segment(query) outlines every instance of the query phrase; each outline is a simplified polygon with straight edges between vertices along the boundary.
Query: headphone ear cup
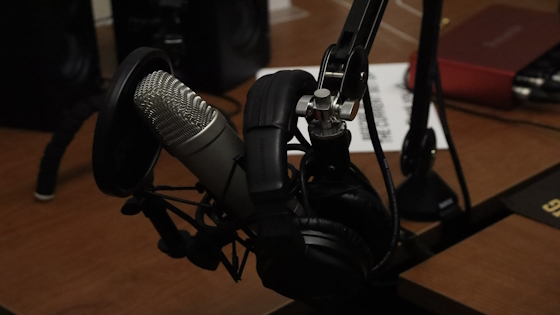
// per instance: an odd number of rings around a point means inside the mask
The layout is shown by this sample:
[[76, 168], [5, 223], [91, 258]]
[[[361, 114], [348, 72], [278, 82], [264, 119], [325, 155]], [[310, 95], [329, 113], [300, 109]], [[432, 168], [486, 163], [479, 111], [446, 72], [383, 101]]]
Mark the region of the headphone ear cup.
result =
[[391, 219], [391, 215], [375, 191], [371, 191], [363, 187], [361, 187], [339, 194], [335, 193], [355, 185], [349, 184], [346, 185], [339, 185], [330, 188], [326, 185], [320, 185], [320, 190], [316, 188], [311, 190], [316, 199], [312, 204], [315, 211], [318, 216], [340, 223], [351, 229], [365, 241], [372, 253], [373, 261], [373, 266], [377, 265], [382, 260], [389, 249], [392, 240]]
[[285, 253], [276, 248], [268, 248], [260, 252], [257, 258], [257, 271], [265, 286], [285, 296], [303, 301], [332, 298], [350, 297], [355, 290], [359, 289], [366, 279], [372, 263], [372, 254], [367, 244], [354, 231], [340, 223], [323, 218], [315, 217], [294, 218], [295, 225], [300, 229], [305, 241], [306, 248], [304, 253]]

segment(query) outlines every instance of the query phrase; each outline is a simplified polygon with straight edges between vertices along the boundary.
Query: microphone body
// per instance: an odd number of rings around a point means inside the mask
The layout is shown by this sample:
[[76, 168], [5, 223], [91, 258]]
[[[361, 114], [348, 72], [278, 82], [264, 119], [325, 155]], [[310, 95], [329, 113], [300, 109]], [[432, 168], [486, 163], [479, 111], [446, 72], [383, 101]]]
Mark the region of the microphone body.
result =
[[163, 71], [157, 71], [145, 77], [137, 87], [134, 99], [137, 108], [163, 144], [165, 149], [191, 171], [216, 199], [220, 201], [236, 216], [241, 219], [254, 213], [254, 206], [250, 198], [244, 170], [236, 164], [236, 159], [244, 155], [244, 145], [242, 140], [239, 136], [228, 124], [224, 116], [218, 111], [210, 106], [191, 90], [171, 75]]
[[[253, 213], [253, 205], [250, 199], [246, 181], [245, 172], [240, 166], [234, 166], [235, 160], [244, 155], [244, 147], [243, 142], [234, 130], [230, 127], [222, 114], [216, 111], [216, 118], [209, 124], [205, 130], [193, 138], [179, 145], [167, 149], [169, 153], [175, 157], [195, 175], [200, 181], [216, 198], [220, 200], [241, 219]], [[233, 174], [226, 191], [226, 186], [233, 167], [236, 167]]]

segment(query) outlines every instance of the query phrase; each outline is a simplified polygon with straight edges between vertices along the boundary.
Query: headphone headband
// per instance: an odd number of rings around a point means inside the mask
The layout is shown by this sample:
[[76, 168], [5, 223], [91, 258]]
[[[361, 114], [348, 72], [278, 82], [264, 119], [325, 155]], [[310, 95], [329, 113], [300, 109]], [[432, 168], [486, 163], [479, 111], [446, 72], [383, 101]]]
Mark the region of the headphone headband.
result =
[[[253, 148], [246, 151], [246, 160], [249, 167], [247, 171], [249, 190], [254, 201], [258, 203], [263, 202], [285, 202], [290, 198], [289, 191], [289, 181], [287, 171], [287, 142], [292, 138], [297, 127], [297, 117], [295, 113], [295, 108], [300, 97], [307, 94], [312, 94], [317, 84], [313, 76], [305, 71], [295, 70], [293, 71], [282, 71], [264, 77], [255, 82], [248, 93], [247, 106], [245, 107], [243, 127], [246, 147]], [[273, 88], [270, 86], [281, 86], [283, 89]]]

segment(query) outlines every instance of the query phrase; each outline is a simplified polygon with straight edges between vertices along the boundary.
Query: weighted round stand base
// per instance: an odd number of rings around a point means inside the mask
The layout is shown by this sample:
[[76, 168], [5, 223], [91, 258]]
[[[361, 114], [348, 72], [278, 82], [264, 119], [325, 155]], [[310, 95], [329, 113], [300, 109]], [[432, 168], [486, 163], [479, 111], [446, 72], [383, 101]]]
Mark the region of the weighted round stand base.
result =
[[418, 221], [430, 221], [445, 220], [462, 212], [457, 203], [458, 198], [454, 191], [433, 171], [430, 170], [425, 176], [410, 175], [396, 190], [397, 206], [402, 218]]

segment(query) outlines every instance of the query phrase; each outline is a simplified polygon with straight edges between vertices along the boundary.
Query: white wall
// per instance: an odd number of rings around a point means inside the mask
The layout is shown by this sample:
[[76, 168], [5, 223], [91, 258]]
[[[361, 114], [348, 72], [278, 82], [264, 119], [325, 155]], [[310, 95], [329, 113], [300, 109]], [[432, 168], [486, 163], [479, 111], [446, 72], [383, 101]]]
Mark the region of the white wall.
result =
[[94, 19], [97, 21], [102, 19], [106, 19], [111, 17], [111, 4], [110, 0], [91, 0], [93, 9]]
[[[94, 14], [94, 19], [97, 21], [101, 20], [105, 20], [111, 17], [111, 0], [91, 0], [93, 8]], [[270, 11], [288, 8], [291, 6], [291, 0], [269, 0], [269, 9]], [[229, 1], [225, 0], [223, 1]]]
[[269, 11], [271, 11], [288, 8], [289, 7], [291, 6], [291, 0], [268, 0], [269, 7]]

